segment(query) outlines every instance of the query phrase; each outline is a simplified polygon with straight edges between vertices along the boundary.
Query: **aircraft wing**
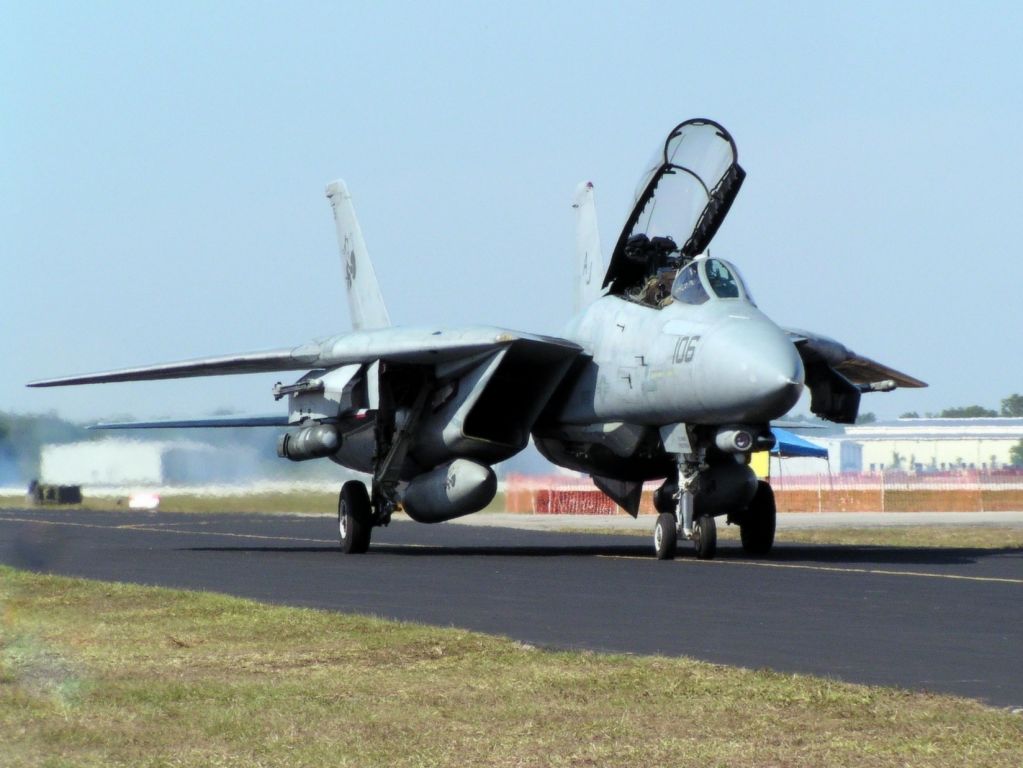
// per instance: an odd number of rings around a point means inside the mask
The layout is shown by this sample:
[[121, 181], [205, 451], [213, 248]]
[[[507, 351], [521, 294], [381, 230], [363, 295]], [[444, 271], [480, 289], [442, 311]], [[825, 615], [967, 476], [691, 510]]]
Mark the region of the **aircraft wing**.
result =
[[837, 365], [836, 369], [855, 384], [870, 385], [880, 382], [891, 381], [898, 387], [909, 388], [920, 388], [928, 386], [925, 382], [891, 368], [871, 359], [854, 353], [851, 357]]
[[182, 361], [40, 380], [29, 383], [28, 387], [48, 387], [104, 383], [169, 379], [308, 369], [316, 359], [316, 354], [307, 354], [301, 346], [292, 350], [280, 350], [239, 354], [193, 359]]
[[856, 353], [832, 338], [802, 330], [787, 329], [787, 333], [799, 352], [804, 364], [806, 385], [811, 390], [811, 411], [822, 418], [841, 423], [853, 423], [858, 413], [860, 393], [874, 391], [888, 391], [898, 387], [909, 388], [927, 387], [925, 382]]
[[252, 416], [250, 417], [223, 417], [200, 419], [174, 419], [138, 422], [102, 422], [86, 427], [90, 430], [117, 430], [148, 429], [215, 428], [262, 427], [290, 427], [288, 416]]
[[289, 349], [218, 356], [40, 380], [29, 383], [28, 387], [48, 387], [103, 383], [156, 380], [330, 368], [357, 363], [383, 361], [432, 365], [498, 349], [515, 343], [554, 350], [573, 356], [582, 350], [577, 344], [560, 338], [520, 333], [498, 328], [475, 326], [461, 329], [405, 328], [386, 328], [348, 333]]
[[854, 352], [832, 338], [802, 330], [791, 329], [786, 331], [796, 345], [805, 363], [813, 364], [823, 362], [827, 363], [854, 384], [868, 386], [891, 381], [896, 387], [913, 388], [920, 388], [928, 386], [925, 382]]

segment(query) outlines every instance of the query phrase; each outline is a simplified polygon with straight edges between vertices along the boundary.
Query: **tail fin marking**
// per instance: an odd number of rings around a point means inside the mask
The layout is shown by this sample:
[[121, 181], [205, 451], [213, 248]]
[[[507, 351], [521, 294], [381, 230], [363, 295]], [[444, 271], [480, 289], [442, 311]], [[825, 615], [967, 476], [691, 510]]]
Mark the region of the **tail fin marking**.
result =
[[354, 210], [351, 195], [342, 179], [327, 185], [326, 194], [332, 207], [337, 231], [338, 243], [345, 272], [348, 300], [353, 330], [363, 330], [387, 327], [391, 324], [372, 263], [369, 257]]
[[574, 310], [576, 314], [603, 294], [601, 284], [604, 271], [602, 259], [592, 183], [584, 182], [577, 187], [572, 205], [576, 212], [576, 244]]

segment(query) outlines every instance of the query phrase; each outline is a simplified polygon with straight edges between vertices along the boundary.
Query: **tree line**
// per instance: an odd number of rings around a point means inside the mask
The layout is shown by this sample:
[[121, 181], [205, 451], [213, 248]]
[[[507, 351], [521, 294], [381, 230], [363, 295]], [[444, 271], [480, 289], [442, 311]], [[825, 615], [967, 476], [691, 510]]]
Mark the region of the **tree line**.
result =
[[74, 442], [83, 440], [96, 439], [97, 435], [86, 430], [84, 426], [63, 420], [54, 413], [26, 415], [0, 412], [0, 484], [10, 484], [21, 482], [24, 478], [37, 476], [39, 469], [40, 447], [45, 444]]
[[[1015, 393], [1001, 400], [999, 411], [975, 405], [947, 408], [937, 414], [929, 413], [925, 415], [929, 418], [973, 418], [996, 417], [1023, 417], [1023, 395]], [[1023, 438], [1010, 450], [1010, 463], [1017, 467], [1023, 467]], [[917, 412], [910, 412], [902, 414], [901, 418], [921, 418]]]
[[[1012, 394], [1001, 401], [1001, 407], [998, 411], [978, 405], [973, 405], [947, 408], [938, 413], [926, 413], [925, 418], [973, 418], [996, 417], [1023, 417], [1023, 394]], [[920, 418], [920, 414], [914, 411], [902, 414], [900, 418]]]

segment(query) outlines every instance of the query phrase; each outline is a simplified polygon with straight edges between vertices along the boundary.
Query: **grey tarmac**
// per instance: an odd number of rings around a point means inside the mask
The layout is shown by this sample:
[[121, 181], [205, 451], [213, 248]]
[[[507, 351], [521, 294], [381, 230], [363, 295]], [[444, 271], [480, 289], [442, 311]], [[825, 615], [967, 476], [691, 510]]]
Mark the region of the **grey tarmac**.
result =
[[376, 532], [368, 555], [341, 555], [333, 517], [216, 514], [212, 515], [10, 509], [0, 511], [0, 562], [21, 568], [90, 578], [222, 592], [268, 602], [366, 614], [505, 635], [537, 646], [646, 654], [684, 655], [717, 663], [823, 675], [847, 681], [963, 695], [1005, 707], [1023, 707], [1020, 650], [1023, 646], [1023, 551], [1016, 549], [952, 549], [801, 545], [779, 545], [769, 559], [748, 559], [736, 544], [722, 542], [717, 560], [699, 562], [686, 551], [675, 562], [654, 561], [647, 540], [625, 535], [524, 530], [504, 527], [442, 524], [428, 527], [399, 520]]

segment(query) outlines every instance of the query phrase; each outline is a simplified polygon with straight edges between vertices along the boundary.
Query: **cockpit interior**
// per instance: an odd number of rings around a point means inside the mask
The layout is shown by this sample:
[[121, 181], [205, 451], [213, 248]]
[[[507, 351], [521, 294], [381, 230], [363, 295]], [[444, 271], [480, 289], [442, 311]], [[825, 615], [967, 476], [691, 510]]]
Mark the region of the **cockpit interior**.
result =
[[699, 305], [711, 300], [720, 300], [736, 299], [755, 303], [736, 267], [726, 261], [715, 258], [700, 258], [690, 261], [680, 269], [670, 266], [660, 268], [641, 285], [626, 292], [625, 297], [638, 303], [657, 308], [661, 308], [675, 302], [690, 305]]

